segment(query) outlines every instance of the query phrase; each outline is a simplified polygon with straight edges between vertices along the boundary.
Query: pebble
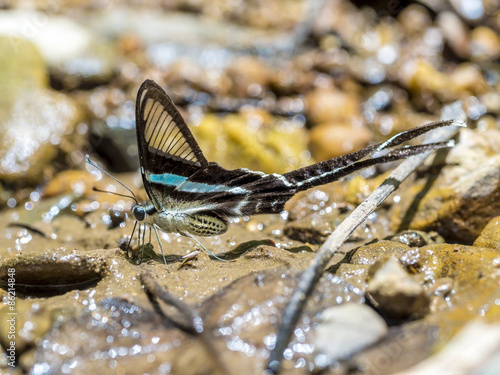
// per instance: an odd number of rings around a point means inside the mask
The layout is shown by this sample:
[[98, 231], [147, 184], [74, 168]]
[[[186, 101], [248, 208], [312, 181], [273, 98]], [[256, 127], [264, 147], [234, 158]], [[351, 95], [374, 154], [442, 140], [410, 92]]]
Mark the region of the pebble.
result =
[[327, 123], [322, 123], [314, 127], [311, 131], [310, 136], [311, 150], [314, 157], [318, 161], [330, 159], [366, 147], [372, 138], [372, 134], [365, 126], [353, 126], [347, 123], [340, 124], [332, 122]]
[[405, 319], [414, 316], [423, 314], [428, 310], [430, 301], [423, 287], [407, 272], [397, 260], [390, 258], [385, 263], [374, 265], [377, 268], [372, 277], [368, 282], [367, 292], [373, 301], [376, 307], [382, 311], [390, 317], [398, 319]]
[[467, 26], [457, 14], [449, 11], [439, 12], [437, 16], [436, 22], [444, 37], [448, 45], [457, 56], [463, 58], [467, 58], [469, 54], [470, 38], [469, 28]]
[[322, 313], [320, 321], [314, 333], [314, 343], [319, 350], [329, 355], [334, 359], [346, 358], [375, 343], [385, 336], [388, 331], [387, 323], [371, 308], [363, 304], [347, 303], [339, 306], [329, 308]]
[[423, 6], [419, 4], [411, 4], [403, 9], [398, 16], [398, 20], [407, 33], [412, 34], [421, 33], [425, 30], [430, 26], [432, 21], [428, 10]]
[[453, 89], [457, 92], [465, 93], [468, 92], [475, 95], [486, 93], [488, 90], [488, 85], [485, 78], [483, 74], [477, 65], [469, 63], [464, 63], [457, 66], [451, 73], [450, 78], [453, 85]]
[[268, 88], [271, 78], [271, 70], [261, 61], [255, 57], [239, 57], [230, 65], [226, 72], [231, 82], [233, 87], [231, 91], [233, 96], [242, 97], [261, 97]]
[[481, 62], [489, 62], [498, 58], [500, 54], [500, 39], [496, 32], [489, 28], [485, 26], [479, 26], [471, 31], [471, 35], [470, 50], [471, 59]]
[[307, 105], [307, 114], [309, 119], [315, 123], [321, 123], [336, 122], [340, 120], [350, 121], [354, 118], [360, 116], [360, 102], [356, 95], [346, 93], [337, 89], [329, 88], [319, 88], [314, 90], [306, 95]]

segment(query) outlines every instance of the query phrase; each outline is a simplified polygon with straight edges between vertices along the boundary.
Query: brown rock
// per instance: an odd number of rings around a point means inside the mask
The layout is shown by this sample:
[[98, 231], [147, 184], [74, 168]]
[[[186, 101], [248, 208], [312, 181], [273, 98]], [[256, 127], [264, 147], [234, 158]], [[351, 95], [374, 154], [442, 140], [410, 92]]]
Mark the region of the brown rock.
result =
[[429, 12], [426, 8], [419, 4], [412, 4], [402, 10], [398, 17], [399, 22], [406, 32], [410, 34], [421, 33], [425, 30], [431, 25], [432, 21]]
[[242, 97], [260, 97], [270, 83], [271, 75], [270, 69], [262, 62], [258, 59], [253, 57], [242, 57], [237, 59], [236, 59], [227, 72], [228, 76], [233, 84], [233, 88], [232, 90], [235, 95]]
[[500, 214], [500, 159], [499, 153], [500, 131], [496, 130], [489, 130], [482, 132], [465, 129], [461, 131], [460, 142], [449, 153], [446, 159], [445, 165], [424, 195], [416, 197], [422, 192], [423, 186], [417, 183], [400, 190], [401, 201], [392, 207], [391, 219], [393, 228], [409, 228], [426, 231], [435, 230], [446, 239], [465, 242], [472, 242], [477, 238], [490, 219]]
[[368, 283], [367, 291], [377, 307], [393, 318], [407, 318], [416, 314], [420, 315], [426, 312], [429, 306], [429, 299], [423, 287], [409, 275], [397, 260], [390, 258], [376, 270], [372, 278]]
[[353, 94], [348, 94], [341, 91], [330, 88], [319, 88], [309, 93], [306, 98], [308, 104], [307, 113], [308, 117], [315, 123], [336, 122], [343, 120], [347, 122], [360, 115], [360, 105], [359, 98]]
[[371, 132], [363, 126], [352, 126], [345, 123], [341, 124], [337, 124], [330, 122], [320, 124], [311, 130], [311, 150], [316, 160], [325, 160], [345, 154], [362, 148], [366, 146], [372, 138]]

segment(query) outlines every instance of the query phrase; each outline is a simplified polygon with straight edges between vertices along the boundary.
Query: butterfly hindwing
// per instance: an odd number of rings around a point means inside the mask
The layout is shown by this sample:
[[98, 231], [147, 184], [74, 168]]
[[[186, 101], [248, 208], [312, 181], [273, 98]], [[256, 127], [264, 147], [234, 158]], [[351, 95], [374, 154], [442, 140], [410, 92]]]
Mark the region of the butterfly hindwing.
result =
[[285, 203], [296, 193], [295, 188], [280, 174], [266, 174], [262, 172], [252, 171], [244, 168], [232, 170], [226, 169], [216, 163], [210, 162], [206, 167], [201, 169], [192, 175], [185, 182], [181, 184], [171, 193], [171, 197], [177, 201], [188, 202], [195, 202], [189, 212], [204, 212], [214, 214], [224, 218], [237, 217], [245, 215], [252, 215], [262, 213], [278, 213], [283, 211]]
[[157, 209], [161, 208], [162, 200], [194, 173], [208, 165], [207, 161], [187, 125], [176, 106], [160, 86], [151, 80], [146, 80], [141, 86], [138, 93], [136, 107], [136, 125], [141, 171], [145, 188], [147, 192]]

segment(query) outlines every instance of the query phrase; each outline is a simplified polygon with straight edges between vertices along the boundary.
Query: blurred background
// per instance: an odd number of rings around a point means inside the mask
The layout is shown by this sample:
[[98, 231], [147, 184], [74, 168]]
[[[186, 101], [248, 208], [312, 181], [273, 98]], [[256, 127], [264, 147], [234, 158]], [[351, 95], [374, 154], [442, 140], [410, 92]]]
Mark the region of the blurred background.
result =
[[0, 205], [14, 207], [42, 194], [42, 187], [64, 171], [84, 168], [84, 155], [91, 152], [112, 172], [136, 171], [138, 166], [134, 116], [135, 97], [139, 84], [147, 78], [157, 81], [181, 108], [208, 158], [230, 168], [247, 167], [268, 172], [281, 172], [340, 155], [429, 120], [434, 120], [443, 104], [462, 99], [473, 125], [484, 128], [497, 127], [500, 104], [498, 92], [500, 43], [499, 39], [500, 17], [496, 1], [467, 0], [366, 2], [281, 0], [277, 1], [208, 1], [196, 0], [146, 1], [72, 1], [68, 0], [10, 1], [0, 1], [0, 180], [1, 186]]
[[[469, 129], [463, 129], [456, 147], [401, 188], [352, 235], [347, 247], [359, 249], [349, 262], [329, 269], [308, 316], [294, 333], [288, 352], [290, 373], [300, 371], [385, 374], [407, 368], [438, 350], [469, 321], [478, 317], [498, 324], [478, 327], [465, 349], [452, 351], [448, 364], [471, 358], [459, 374], [470, 374], [492, 358], [495, 362], [487, 374], [499, 374], [500, 300], [498, 296], [500, 182], [500, 0], [349, 1], [345, 0], [127, 0], [0, 0], [0, 280], [5, 281], [9, 267], [16, 269], [18, 332], [16, 373], [70, 373], [78, 364], [80, 372], [117, 373], [209, 373], [215, 356], [197, 341], [164, 324], [152, 309], [136, 275], [150, 271], [169, 291], [200, 310], [229, 369], [260, 374], [276, 339], [277, 322], [300, 271], [306, 268], [319, 245], [383, 178], [367, 179], [378, 171], [371, 169], [349, 180], [312, 190], [294, 197], [284, 214], [237, 219], [226, 234], [201, 240], [213, 252], [230, 252], [247, 242], [231, 263], [213, 262], [203, 253], [185, 265], [182, 258], [198, 245], [179, 234], [161, 234], [171, 273], [167, 273], [156, 242], [149, 258], [131, 259], [116, 247], [131, 235], [130, 199], [92, 191], [93, 187], [124, 193], [124, 189], [84, 161], [86, 154], [146, 200], [138, 167], [135, 121], [135, 103], [138, 87], [146, 78], [157, 81], [178, 105], [207, 158], [229, 168], [245, 167], [270, 173], [280, 173], [357, 150], [396, 133], [438, 119], [443, 106], [460, 99], [467, 115]], [[340, 366], [339, 353], [316, 357], [318, 344], [312, 338], [322, 309], [349, 301], [364, 305], [369, 279], [378, 270], [387, 276], [390, 292], [395, 284], [405, 289], [384, 305], [382, 298], [374, 325], [361, 314], [326, 331], [327, 346], [349, 348], [348, 357], [377, 342], [366, 354]], [[0, 308], [0, 346], [7, 347], [7, 307]], [[359, 331], [336, 335], [340, 326], [361, 327]], [[0, 355], [0, 369], [7, 369], [5, 352]], [[0, 295], [7, 302], [5, 287]]]

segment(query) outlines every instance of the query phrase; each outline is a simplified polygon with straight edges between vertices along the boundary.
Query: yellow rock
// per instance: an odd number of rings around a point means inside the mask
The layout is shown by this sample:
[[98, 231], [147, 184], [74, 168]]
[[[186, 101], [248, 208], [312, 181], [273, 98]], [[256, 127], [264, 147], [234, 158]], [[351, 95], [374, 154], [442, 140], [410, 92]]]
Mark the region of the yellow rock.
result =
[[491, 219], [486, 226], [482, 231], [478, 238], [474, 242], [474, 246], [491, 248], [496, 250], [500, 252], [500, 215]]
[[231, 169], [244, 167], [269, 173], [280, 173], [298, 168], [313, 163], [307, 148], [308, 135], [300, 123], [273, 117], [263, 110], [251, 111], [247, 108], [243, 113], [220, 116], [212, 114], [205, 115], [198, 126], [191, 127], [194, 133], [208, 159], [219, 163], [226, 168]]
[[496, 32], [489, 28], [485, 26], [479, 26], [472, 30], [471, 34], [470, 53], [472, 59], [483, 61], [489, 61], [498, 58], [500, 54], [500, 39]]

